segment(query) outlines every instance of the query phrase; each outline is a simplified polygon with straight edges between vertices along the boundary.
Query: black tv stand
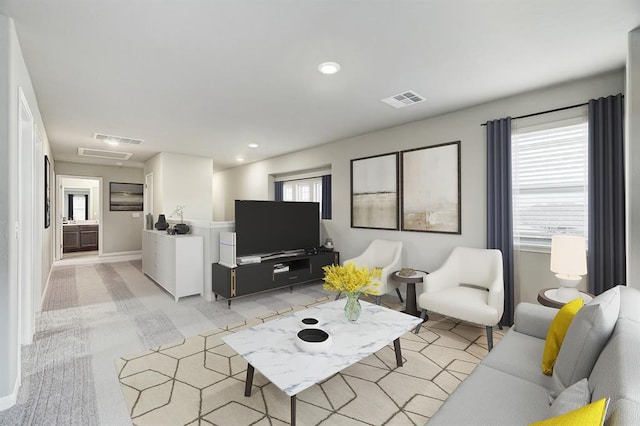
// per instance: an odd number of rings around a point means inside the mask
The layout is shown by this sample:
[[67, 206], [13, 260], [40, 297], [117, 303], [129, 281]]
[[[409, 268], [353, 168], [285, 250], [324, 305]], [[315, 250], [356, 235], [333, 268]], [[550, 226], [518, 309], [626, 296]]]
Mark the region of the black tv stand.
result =
[[298, 284], [321, 280], [324, 275], [322, 267], [333, 264], [339, 264], [339, 253], [334, 251], [307, 255], [304, 252], [300, 254], [294, 254], [284, 257], [278, 257], [267, 259], [263, 257], [260, 263], [242, 265], [232, 268], [216, 263], [212, 265], [212, 290], [217, 301], [219, 295], [226, 298], [229, 306], [234, 298], [285, 287], [292, 287]]

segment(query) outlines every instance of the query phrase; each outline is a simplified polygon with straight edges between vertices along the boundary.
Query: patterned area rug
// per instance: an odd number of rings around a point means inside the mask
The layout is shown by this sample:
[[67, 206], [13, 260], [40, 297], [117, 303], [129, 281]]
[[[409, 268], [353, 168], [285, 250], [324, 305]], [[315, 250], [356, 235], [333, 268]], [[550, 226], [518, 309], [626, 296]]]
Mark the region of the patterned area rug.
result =
[[[326, 301], [321, 301], [210, 331], [135, 355], [123, 357], [115, 363], [121, 387], [130, 411], [132, 422], [137, 425], [289, 425], [290, 413], [289, 398], [257, 371], [251, 397], [244, 397], [244, 385], [247, 363], [221, 340], [223, 336]], [[392, 345], [297, 395], [297, 421], [299, 425], [423, 425], [451, 393], [472, 371], [487, 352], [484, 328], [462, 324], [434, 314], [417, 335], [409, 331], [401, 339], [404, 366], [396, 367], [395, 354]], [[494, 336], [497, 341], [503, 336], [501, 331]]]
[[141, 273], [141, 260], [107, 262], [57, 265], [52, 271], [50, 281], [36, 325], [37, 329], [33, 344], [22, 348], [22, 381], [16, 405], [0, 413], [0, 426], [29, 425], [100, 425], [116, 426], [131, 424], [129, 410], [120, 391], [120, 383], [113, 369], [114, 361], [126, 354], [143, 352], [146, 348], [164, 345], [217, 328], [225, 328], [231, 324], [243, 323], [249, 319], [285, 311], [297, 306], [328, 299], [331, 295], [318, 283], [296, 286], [292, 292], [287, 289], [236, 299], [229, 310], [226, 301], [209, 302], [198, 296], [185, 297], [176, 303], [173, 297]]

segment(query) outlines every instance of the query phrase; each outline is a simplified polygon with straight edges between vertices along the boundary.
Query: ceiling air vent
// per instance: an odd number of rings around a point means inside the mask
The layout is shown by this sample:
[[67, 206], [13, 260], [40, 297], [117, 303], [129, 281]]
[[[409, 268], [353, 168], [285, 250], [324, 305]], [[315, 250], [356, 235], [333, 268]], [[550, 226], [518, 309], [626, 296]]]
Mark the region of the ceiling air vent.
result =
[[78, 148], [78, 155], [81, 156], [101, 158], [107, 159], [118, 160], [127, 160], [134, 154], [132, 153], [122, 152], [102, 150], [98, 149], [86, 148]]
[[138, 145], [144, 141], [141, 139], [130, 138], [112, 135], [108, 135], [99, 133], [95, 133], [94, 136], [95, 139], [101, 141], [112, 144], [129, 144]]
[[388, 104], [397, 109], [402, 108], [418, 103], [422, 102], [426, 99], [414, 91], [410, 90], [387, 98], [382, 99], [381, 101]]

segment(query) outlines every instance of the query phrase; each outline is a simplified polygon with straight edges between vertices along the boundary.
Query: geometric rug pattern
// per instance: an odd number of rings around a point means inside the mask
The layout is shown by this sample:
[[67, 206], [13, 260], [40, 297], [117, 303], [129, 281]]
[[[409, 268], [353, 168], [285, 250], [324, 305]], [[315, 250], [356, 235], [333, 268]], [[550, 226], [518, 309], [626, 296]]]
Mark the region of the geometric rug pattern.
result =
[[[320, 383], [297, 394], [297, 424], [302, 425], [424, 425], [446, 399], [471, 372], [487, 353], [485, 328], [460, 323], [433, 313], [417, 335], [409, 331], [400, 338], [404, 365], [397, 367], [392, 344]], [[255, 370], [252, 395], [244, 397], [244, 385], [247, 363], [220, 339], [224, 336], [296, 311], [327, 302], [321, 301], [242, 322], [148, 350], [144, 353], [123, 357], [116, 361], [117, 374], [134, 425], [285, 425], [290, 423], [290, 398]], [[496, 330], [493, 338], [498, 342], [504, 333]], [[389, 306], [400, 310], [401, 305]]]

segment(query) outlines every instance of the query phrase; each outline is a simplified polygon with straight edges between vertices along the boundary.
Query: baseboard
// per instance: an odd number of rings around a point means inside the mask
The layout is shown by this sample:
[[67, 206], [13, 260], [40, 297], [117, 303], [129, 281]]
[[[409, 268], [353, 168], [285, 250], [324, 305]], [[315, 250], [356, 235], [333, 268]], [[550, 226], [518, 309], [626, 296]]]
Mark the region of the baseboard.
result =
[[39, 312], [41, 312], [44, 301], [45, 296], [48, 290], [48, 287], [51, 279], [51, 275], [53, 270], [53, 266], [55, 262], [55, 259], [51, 264], [47, 278], [46, 284], [41, 296], [40, 308]]
[[0, 411], [8, 409], [15, 405], [17, 401], [17, 397], [20, 386], [20, 377], [18, 377], [15, 382], [13, 392], [6, 396], [0, 397]]
[[121, 261], [138, 260], [142, 258], [142, 253], [140, 249], [139, 251], [117, 252], [104, 254], [97, 256], [81, 257], [58, 260], [54, 262], [54, 266], [87, 264], [119, 262]]
[[128, 256], [138, 256], [140, 259], [142, 255], [142, 250], [137, 250], [133, 251], [119, 252], [108, 253], [104, 253], [98, 256], [101, 258], [119, 256], [117, 257]]

